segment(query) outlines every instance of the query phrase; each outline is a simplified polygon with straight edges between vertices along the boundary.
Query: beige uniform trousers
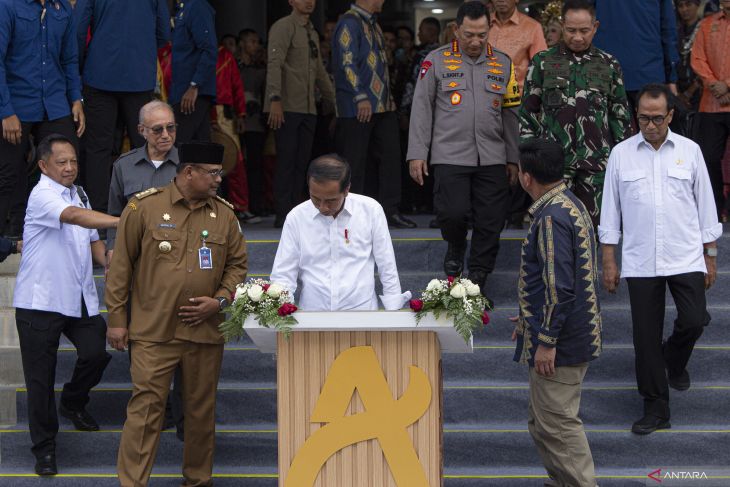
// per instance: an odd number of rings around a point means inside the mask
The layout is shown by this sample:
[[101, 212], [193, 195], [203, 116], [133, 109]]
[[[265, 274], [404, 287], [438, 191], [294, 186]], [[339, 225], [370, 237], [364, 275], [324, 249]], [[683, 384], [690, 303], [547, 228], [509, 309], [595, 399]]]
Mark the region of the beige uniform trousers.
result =
[[545, 483], [546, 486], [567, 487], [596, 487], [594, 464], [589, 446], [584, 430], [582, 422], [578, 416], [580, 404], [582, 382], [589, 364], [585, 363], [573, 366], [555, 367], [555, 374], [551, 377], [540, 376], [532, 366], [529, 371], [529, 410], [528, 429], [536, 445], [543, 463], [551, 479]]
[[127, 417], [123, 430], [118, 455], [117, 471], [121, 487], [145, 487], [148, 483], [158, 447], [164, 416], [166, 400], [175, 368], [180, 364], [182, 369], [183, 387], [184, 427], [183, 486], [211, 486], [215, 433], [215, 415], [216, 393], [224, 346], [220, 344], [204, 344], [174, 339], [168, 342], [160, 343], [135, 341], [131, 345], [131, 373], [133, 392], [127, 407]]

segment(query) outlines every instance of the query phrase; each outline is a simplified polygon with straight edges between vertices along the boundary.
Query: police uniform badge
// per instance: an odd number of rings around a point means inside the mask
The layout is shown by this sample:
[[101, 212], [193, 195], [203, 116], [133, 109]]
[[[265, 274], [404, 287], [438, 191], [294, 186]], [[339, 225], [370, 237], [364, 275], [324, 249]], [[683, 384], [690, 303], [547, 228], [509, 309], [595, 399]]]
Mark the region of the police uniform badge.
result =
[[427, 73], [430, 68], [432, 67], [432, 63], [429, 61], [424, 61], [421, 66], [420, 73], [420, 78], [423, 79]]

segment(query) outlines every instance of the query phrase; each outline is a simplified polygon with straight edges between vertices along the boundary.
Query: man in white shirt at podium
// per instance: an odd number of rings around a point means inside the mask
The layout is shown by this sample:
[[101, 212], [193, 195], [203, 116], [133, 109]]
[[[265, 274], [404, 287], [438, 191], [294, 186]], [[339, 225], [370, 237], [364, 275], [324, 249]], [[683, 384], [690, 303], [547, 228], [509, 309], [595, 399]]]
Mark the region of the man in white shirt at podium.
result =
[[401, 309], [411, 296], [409, 290], [402, 294], [392, 243], [383, 209], [375, 199], [349, 192], [351, 175], [350, 165], [337, 154], [328, 154], [311, 161], [307, 175], [310, 200], [298, 205], [287, 215], [271, 273], [271, 280], [285, 287], [292, 293], [296, 292], [298, 281], [302, 282], [297, 305], [302, 311], [378, 310], [374, 276], [376, 263], [383, 290], [380, 300], [387, 311]]

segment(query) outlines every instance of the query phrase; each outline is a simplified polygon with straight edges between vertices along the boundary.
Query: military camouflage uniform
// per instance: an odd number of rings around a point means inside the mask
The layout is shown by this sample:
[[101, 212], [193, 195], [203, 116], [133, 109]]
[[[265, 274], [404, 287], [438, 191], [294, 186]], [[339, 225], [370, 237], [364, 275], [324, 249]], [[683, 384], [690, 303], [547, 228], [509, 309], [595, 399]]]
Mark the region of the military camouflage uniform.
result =
[[596, 228], [598, 224], [606, 164], [612, 147], [632, 134], [629, 109], [620, 65], [613, 56], [593, 46], [583, 54], [576, 54], [561, 44], [537, 54], [530, 64], [525, 85], [525, 93], [520, 111], [520, 137], [522, 142], [537, 137], [544, 137], [558, 141], [563, 146], [565, 153], [565, 176], [566, 182], [575, 195], [584, 203]]

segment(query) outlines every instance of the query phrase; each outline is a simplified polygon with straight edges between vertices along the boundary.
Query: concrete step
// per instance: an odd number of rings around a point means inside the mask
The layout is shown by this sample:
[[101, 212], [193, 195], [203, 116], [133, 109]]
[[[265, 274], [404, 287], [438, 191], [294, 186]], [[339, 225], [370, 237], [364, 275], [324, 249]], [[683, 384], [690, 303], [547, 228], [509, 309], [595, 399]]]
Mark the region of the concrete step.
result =
[[[443, 422], [448, 425], [468, 425], [474, 427], [485, 424], [519, 424], [527, 419], [528, 391], [527, 381], [506, 384], [494, 377], [479, 384], [462, 385], [445, 383], [443, 395]], [[262, 426], [266, 429], [276, 422], [276, 389], [273, 383], [257, 383], [225, 384], [218, 386], [216, 420], [218, 425], [245, 424], [258, 428]], [[642, 400], [638, 393], [634, 382], [583, 385], [581, 415], [586, 425], [624, 429], [641, 416], [643, 411]], [[670, 402], [673, 423], [679, 428], [691, 428], [715, 424], [727, 424], [727, 404], [730, 400], [730, 384], [697, 384], [685, 392], [670, 391]], [[122, 425], [126, 415], [126, 405], [131, 395], [131, 384], [106, 384], [92, 391], [88, 411], [106, 428], [117, 428]], [[27, 424], [27, 393], [20, 388], [17, 397], [18, 424]], [[61, 417], [62, 428], [70, 428], [70, 422]]]
[[[594, 430], [588, 428], [587, 433], [595, 463], [602, 468], [642, 469], [666, 464], [667, 446], [681, 442], [683, 465], [704, 465], [709, 451], [716, 452], [715, 459], [718, 465], [730, 465], [730, 433], [666, 431], [639, 438], [628, 431]], [[540, 461], [532, 439], [524, 425], [513, 429], [449, 432], [444, 432], [444, 469], [455, 473], [478, 466], [490, 470], [509, 470], [529, 465], [540, 466]], [[218, 431], [216, 435], [216, 447], [214, 463], [218, 468], [243, 468], [264, 473], [275, 473], [277, 462], [277, 435], [273, 433], [235, 432]], [[120, 431], [102, 433], [60, 432], [57, 438], [57, 445], [59, 469], [102, 469], [113, 472], [120, 436]], [[27, 446], [28, 440], [27, 432], [3, 434], [2, 449], [2, 471], [26, 470], [31, 467], [33, 459]], [[178, 473], [183, 445], [172, 432], [165, 432], [161, 437], [154, 473]]]

